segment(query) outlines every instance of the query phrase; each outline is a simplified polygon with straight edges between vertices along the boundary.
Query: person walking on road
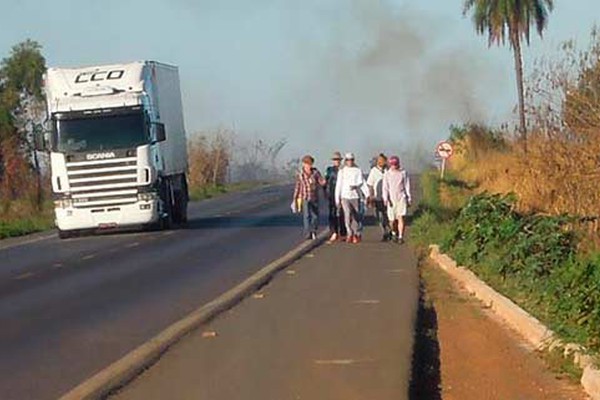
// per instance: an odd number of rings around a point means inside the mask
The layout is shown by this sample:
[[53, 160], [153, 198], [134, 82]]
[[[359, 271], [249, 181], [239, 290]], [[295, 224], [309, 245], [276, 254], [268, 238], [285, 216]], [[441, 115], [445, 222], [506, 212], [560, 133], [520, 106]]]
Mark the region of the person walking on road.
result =
[[408, 208], [411, 204], [410, 183], [409, 177], [407, 171], [401, 166], [400, 159], [396, 156], [389, 158], [389, 170], [384, 174], [383, 181], [383, 199], [388, 211], [388, 216], [391, 226], [392, 240], [403, 244], [405, 227], [404, 218], [407, 214]]
[[326, 181], [326, 193], [328, 198], [329, 214], [329, 226], [331, 234], [330, 238], [330, 242], [334, 242], [339, 239], [342, 239], [346, 237], [346, 229], [342, 209], [336, 205], [335, 192], [338, 175], [341, 168], [342, 157], [340, 152], [335, 152], [332, 158], [332, 165], [327, 168], [325, 177]]
[[382, 241], [387, 241], [390, 239], [389, 224], [387, 208], [384, 203], [383, 196], [383, 179], [384, 175], [387, 170], [387, 158], [384, 154], [380, 154], [377, 158], [376, 163], [372, 168], [367, 179], [367, 184], [369, 192], [368, 204], [373, 207], [375, 216], [382, 229]]
[[314, 157], [307, 155], [302, 158], [302, 167], [296, 179], [292, 208], [303, 213], [303, 221], [304, 233], [307, 240], [312, 240], [316, 239], [319, 225], [319, 189], [325, 186], [326, 182], [319, 171], [314, 166]]
[[345, 166], [339, 171], [336, 186], [335, 195], [336, 205], [343, 208], [345, 222], [347, 233], [347, 242], [357, 244], [361, 242], [361, 233], [360, 229], [361, 225], [360, 202], [368, 196], [368, 189], [361, 169], [355, 163], [355, 155], [349, 152], [345, 156]]

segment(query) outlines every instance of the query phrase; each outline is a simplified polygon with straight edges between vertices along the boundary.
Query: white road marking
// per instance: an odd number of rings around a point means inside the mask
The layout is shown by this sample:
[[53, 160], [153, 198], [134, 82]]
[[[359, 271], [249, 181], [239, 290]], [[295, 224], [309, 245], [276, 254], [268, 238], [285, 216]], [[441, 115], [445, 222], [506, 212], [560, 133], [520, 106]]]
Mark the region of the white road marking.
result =
[[96, 257], [96, 255], [95, 254], [92, 254], [84, 256], [83, 255], [82, 260], [90, 260]]
[[133, 248], [138, 246], [141, 244], [138, 242], [135, 242], [128, 244], [124, 247], [129, 248]]
[[358, 300], [353, 302], [354, 304], [365, 305], [373, 305], [380, 304], [380, 300], [372, 299], [365, 299], [363, 300]]
[[14, 279], [17, 280], [22, 280], [30, 278], [34, 276], [35, 274], [32, 272], [28, 272], [24, 273], [15, 277]]
[[328, 366], [326, 365], [339, 366], [345, 366], [357, 364], [362, 363], [370, 363], [375, 361], [371, 359], [365, 359], [361, 360], [357, 359], [318, 359], [313, 361], [317, 365], [323, 365]]
[[65, 266], [61, 263], [55, 263], [54, 265], [53, 263], [53, 268], [58, 268], [56, 269], [61, 268]]

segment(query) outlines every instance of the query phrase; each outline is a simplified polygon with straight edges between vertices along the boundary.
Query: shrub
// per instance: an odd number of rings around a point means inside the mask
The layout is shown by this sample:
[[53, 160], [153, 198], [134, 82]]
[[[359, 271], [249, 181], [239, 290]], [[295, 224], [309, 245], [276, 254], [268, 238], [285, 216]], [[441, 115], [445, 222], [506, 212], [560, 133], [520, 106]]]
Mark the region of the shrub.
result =
[[[516, 199], [514, 195], [492, 195], [485, 193], [473, 196], [452, 222], [442, 222], [433, 214], [423, 214], [415, 223], [413, 229], [419, 234], [427, 228], [427, 237], [442, 244], [442, 249], [455, 258], [458, 263], [470, 268], [486, 281], [547, 323], [562, 336], [583, 344], [594, 350], [600, 350], [600, 255], [583, 257], [577, 253], [578, 239], [568, 227], [571, 219], [564, 216], [553, 216], [519, 213], [516, 208]], [[433, 235], [437, 227], [441, 227], [442, 235]]]

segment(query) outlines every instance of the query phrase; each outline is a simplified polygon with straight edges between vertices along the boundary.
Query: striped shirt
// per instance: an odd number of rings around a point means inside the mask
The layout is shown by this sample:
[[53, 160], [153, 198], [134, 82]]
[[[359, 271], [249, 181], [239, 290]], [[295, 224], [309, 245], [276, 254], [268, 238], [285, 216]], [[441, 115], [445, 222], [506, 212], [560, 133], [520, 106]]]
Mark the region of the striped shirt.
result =
[[303, 170], [297, 175], [295, 188], [294, 195], [294, 199], [299, 199], [311, 201], [318, 201], [319, 197], [318, 193], [324, 180], [320, 172], [316, 168], [312, 168], [310, 174]]

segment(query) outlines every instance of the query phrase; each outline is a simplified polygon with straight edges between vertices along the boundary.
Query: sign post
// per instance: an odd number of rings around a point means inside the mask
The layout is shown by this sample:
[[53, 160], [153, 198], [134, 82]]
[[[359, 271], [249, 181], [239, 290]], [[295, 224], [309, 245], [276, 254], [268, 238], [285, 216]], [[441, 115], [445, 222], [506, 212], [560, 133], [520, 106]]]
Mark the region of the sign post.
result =
[[443, 181], [444, 177], [446, 168], [447, 160], [452, 157], [454, 151], [450, 142], [443, 141], [437, 144], [436, 151], [437, 155], [441, 158], [441, 178]]

